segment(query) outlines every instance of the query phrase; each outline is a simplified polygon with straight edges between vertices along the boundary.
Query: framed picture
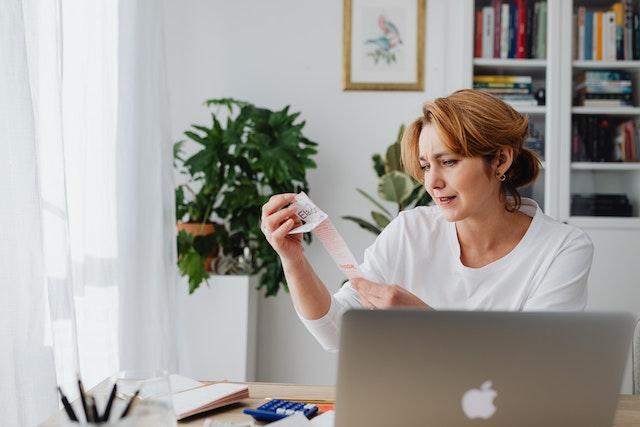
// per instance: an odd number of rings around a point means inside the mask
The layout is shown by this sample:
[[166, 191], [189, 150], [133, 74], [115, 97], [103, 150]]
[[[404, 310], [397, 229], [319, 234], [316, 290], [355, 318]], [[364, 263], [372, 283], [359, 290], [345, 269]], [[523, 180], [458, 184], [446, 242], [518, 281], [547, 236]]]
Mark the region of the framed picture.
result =
[[425, 13], [425, 0], [344, 0], [343, 69], [343, 90], [391, 90], [424, 91]]

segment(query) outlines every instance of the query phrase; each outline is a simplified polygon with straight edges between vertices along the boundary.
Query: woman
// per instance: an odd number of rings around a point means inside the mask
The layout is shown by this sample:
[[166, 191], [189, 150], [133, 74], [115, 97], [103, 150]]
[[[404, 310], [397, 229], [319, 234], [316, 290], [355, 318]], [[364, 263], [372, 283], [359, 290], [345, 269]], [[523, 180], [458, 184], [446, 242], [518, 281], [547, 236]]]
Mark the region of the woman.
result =
[[388, 225], [364, 254], [364, 263], [359, 267], [364, 277], [351, 280], [332, 296], [303, 254], [300, 235], [286, 233], [300, 223], [292, 206], [282, 208], [293, 201], [294, 194], [276, 194], [263, 206], [262, 229], [270, 243], [280, 256], [294, 305], [304, 324], [326, 349], [337, 350], [340, 317], [349, 308], [384, 308], [400, 306], [418, 306], [439, 310], [583, 310], [586, 304], [587, 282], [593, 255], [593, 245], [587, 235], [579, 229], [555, 220], [544, 214], [533, 200], [521, 198], [517, 190], [534, 182], [540, 170], [540, 163], [535, 153], [523, 146], [528, 134], [528, 120], [495, 96], [477, 90], [462, 90], [423, 105], [423, 114], [407, 128], [401, 141], [403, 162], [408, 172], [424, 185], [436, 204], [402, 212]]

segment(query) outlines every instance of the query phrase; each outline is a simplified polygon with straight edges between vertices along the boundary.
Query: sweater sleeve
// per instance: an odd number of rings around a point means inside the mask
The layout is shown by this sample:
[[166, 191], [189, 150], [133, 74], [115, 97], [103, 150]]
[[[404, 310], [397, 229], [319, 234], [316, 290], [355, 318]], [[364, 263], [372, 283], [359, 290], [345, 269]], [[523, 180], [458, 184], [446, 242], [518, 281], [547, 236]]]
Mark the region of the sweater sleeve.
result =
[[356, 291], [350, 285], [348, 281], [332, 296], [329, 310], [323, 317], [314, 320], [306, 319], [298, 312], [297, 313], [303, 324], [322, 346], [326, 351], [336, 352], [339, 347], [339, 335], [341, 319], [342, 315], [350, 308], [362, 308]]

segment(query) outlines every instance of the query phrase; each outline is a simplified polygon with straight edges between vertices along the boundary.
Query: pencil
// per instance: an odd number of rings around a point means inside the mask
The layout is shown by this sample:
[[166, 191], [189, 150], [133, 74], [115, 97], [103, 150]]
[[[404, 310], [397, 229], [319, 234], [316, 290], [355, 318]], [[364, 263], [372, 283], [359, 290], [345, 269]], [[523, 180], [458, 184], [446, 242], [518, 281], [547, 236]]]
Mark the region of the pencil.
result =
[[293, 397], [266, 397], [265, 400], [283, 400], [293, 402], [305, 403], [318, 404], [332, 404], [336, 401], [333, 399], [321, 399], [315, 398]]
[[88, 417], [87, 421], [90, 423], [95, 423], [99, 422], [96, 404], [94, 397], [92, 395], [88, 395], [87, 398], [87, 408], [88, 406], [87, 413], [87, 417]]
[[117, 383], [114, 383], [108, 401], [106, 405], [105, 410], [101, 419], [102, 422], [108, 422], [113, 402], [116, 395], [117, 389]]
[[88, 410], [86, 398], [86, 394], [81, 380], [79, 376], [78, 379], [78, 386], [80, 394], [80, 397], [82, 405], [85, 415], [85, 420], [90, 423], [91, 418], [91, 414]]
[[140, 392], [140, 389], [138, 389], [131, 398], [128, 403], [121, 415], [120, 418], [121, 419], [128, 415], [128, 414], [131, 410], [135, 402], [134, 402]]
[[68, 399], [59, 386], [58, 385], [58, 390], [61, 396], [61, 400], [65, 410], [68, 416], [71, 421], [78, 422], [78, 419]]

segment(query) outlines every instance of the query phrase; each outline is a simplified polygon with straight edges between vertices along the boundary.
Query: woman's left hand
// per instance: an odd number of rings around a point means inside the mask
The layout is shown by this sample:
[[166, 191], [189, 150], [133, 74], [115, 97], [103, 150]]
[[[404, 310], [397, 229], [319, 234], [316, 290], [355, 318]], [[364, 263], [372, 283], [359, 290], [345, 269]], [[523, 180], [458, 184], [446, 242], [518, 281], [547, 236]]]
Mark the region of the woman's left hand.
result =
[[398, 285], [384, 285], [362, 278], [355, 278], [350, 280], [350, 284], [358, 293], [360, 297], [360, 301], [363, 307], [372, 309], [387, 308], [398, 306], [410, 306], [428, 308], [432, 308], [415, 295]]

